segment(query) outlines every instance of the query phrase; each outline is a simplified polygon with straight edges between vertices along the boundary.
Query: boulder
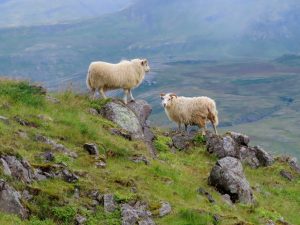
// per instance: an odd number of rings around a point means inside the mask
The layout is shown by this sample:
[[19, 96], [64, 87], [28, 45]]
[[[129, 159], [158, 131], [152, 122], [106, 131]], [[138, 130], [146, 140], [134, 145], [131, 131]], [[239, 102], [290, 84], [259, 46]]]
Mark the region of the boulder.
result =
[[193, 141], [195, 136], [195, 134], [183, 132], [184, 133], [179, 133], [172, 136], [172, 142], [174, 147], [179, 150], [185, 150], [192, 146], [193, 145]]
[[19, 193], [12, 187], [7, 183], [4, 180], [0, 179], [0, 211], [7, 213], [15, 214], [19, 216], [23, 219], [24, 219], [28, 218], [29, 214], [27, 209], [22, 205], [20, 199], [21, 197]]
[[149, 161], [145, 156], [141, 155], [137, 155], [130, 157], [130, 160], [136, 163], [143, 163], [147, 165], [151, 163]]
[[240, 145], [248, 146], [248, 145], [250, 141], [250, 140], [249, 136], [239, 133], [230, 131], [230, 132], [227, 133], [236, 141], [234, 142], [236, 142]]
[[92, 143], [85, 143], [83, 146], [84, 149], [91, 155], [99, 155], [98, 146], [96, 144]]
[[77, 181], [78, 181], [79, 177], [78, 179], [78, 176], [66, 169], [65, 168], [62, 172], [62, 175], [65, 181], [69, 183], [73, 183]]
[[248, 181], [247, 181], [243, 172], [243, 168], [241, 163], [238, 159], [231, 157], [226, 157], [217, 161], [216, 165], [213, 168], [210, 174], [208, 181], [209, 185], [213, 186], [222, 194], [228, 194], [233, 202], [237, 202], [237, 201], [248, 204], [253, 203], [253, 193]]
[[79, 215], [78, 215], [75, 217], [76, 225], [82, 225], [86, 223], [87, 222], [87, 218], [83, 216]]
[[127, 105], [127, 107], [133, 111], [137, 117], [142, 127], [148, 126], [147, 125], [147, 120], [150, 115], [152, 111], [152, 109], [151, 105], [146, 102], [147, 101], [141, 100], [137, 100], [135, 101], [129, 102]]
[[137, 117], [132, 110], [122, 103], [118, 101], [108, 102], [102, 109], [101, 107], [100, 113], [101, 115], [117, 124], [122, 128], [127, 131], [131, 133], [133, 139], [141, 139], [144, 137], [143, 134], [142, 127]]

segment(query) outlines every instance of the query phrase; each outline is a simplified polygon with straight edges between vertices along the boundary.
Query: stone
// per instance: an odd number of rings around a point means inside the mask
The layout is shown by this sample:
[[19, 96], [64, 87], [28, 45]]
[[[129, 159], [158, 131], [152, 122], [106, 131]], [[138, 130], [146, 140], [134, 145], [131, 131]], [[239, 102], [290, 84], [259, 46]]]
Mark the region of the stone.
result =
[[11, 176], [22, 181], [26, 183], [31, 183], [34, 178], [34, 172], [29, 163], [25, 160], [20, 160], [18, 159], [14, 156], [5, 156], [2, 158], [1, 159], [3, 165], [4, 161], [6, 162], [6, 166], [8, 166], [10, 171]]
[[241, 145], [248, 146], [248, 145], [250, 141], [250, 140], [249, 136], [239, 133], [235, 132], [230, 131], [232, 132], [228, 132], [228, 133], [235, 141], [236, 142]]
[[145, 156], [141, 155], [136, 155], [131, 157], [130, 156], [130, 160], [136, 163], [144, 163], [145, 165], [149, 165], [150, 163], [149, 161]]
[[19, 193], [12, 187], [7, 183], [4, 180], [0, 179], [0, 211], [2, 212], [14, 214], [19, 216], [23, 219], [24, 219], [28, 218], [29, 214], [28, 210], [22, 205], [20, 199], [21, 197]]
[[159, 216], [162, 217], [168, 215], [171, 211], [172, 210], [171, 205], [167, 202], [163, 202], [162, 201], [161, 206], [159, 210]]
[[273, 164], [274, 163], [274, 159], [271, 154], [270, 154], [264, 150], [264, 149], [259, 146], [255, 146], [252, 148], [254, 148], [256, 152], [256, 156], [258, 160], [259, 161], [261, 166], [269, 166]]
[[33, 197], [29, 192], [28, 190], [24, 190], [22, 193], [22, 198], [26, 200], [26, 201], [30, 201]]
[[69, 171], [66, 169], [65, 168], [62, 172], [62, 175], [65, 181], [69, 183], [73, 183], [77, 181], [78, 181], [79, 177], [73, 173]]
[[247, 181], [245, 176], [243, 172], [243, 168], [241, 163], [238, 159], [231, 157], [226, 157], [217, 161], [216, 165], [213, 168], [210, 174], [208, 181], [209, 185], [213, 186], [222, 194], [229, 194], [232, 202], [238, 202], [238, 201], [242, 203], [249, 204], [253, 203], [253, 193], [248, 181]]
[[135, 100], [137, 101], [132, 101], [127, 104], [127, 107], [133, 111], [137, 117], [140, 122], [140, 124], [143, 126], [141, 127], [147, 126], [146, 122], [152, 111], [152, 108], [150, 104], [149, 104], [144, 100]]
[[297, 159], [294, 157], [293, 157], [289, 159], [289, 163], [291, 168], [297, 173], [300, 174], [300, 167], [298, 163], [297, 164]]
[[194, 135], [192, 135], [185, 133], [180, 133], [178, 134], [174, 134], [176, 135], [172, 136], [172, 142], [174, 147], [179, 150], [185, 150], [192, 146], [193, 144]]
[[106, 167], [106, 163], [102, 161], [98, 161], [97, 163], [96, 161], [96, 165], [95, 163], [96, 167], [101, 168], [105, 168]]
[[196, 191], [200, 194], [206, 196], [209, 202], [211, 203], [215, 203], [215, 201], [211, 194], [202, 188], [200, 188]]
[[3, 158], [0, 158], [0, 162], [2, 165], [4, 175], [11, 176], [11, 171], [8, 164], [7, 163]]
[[221, 196], [223, 197], [222, 198], [224, 202], [231, 206], [233, 204], [231, 200], [230, 195], [226, 194], [225, 194]]
[[50, 162], [53, 161], [54, 161], [55, 157], [53, 153], [49, 151], [46, 152], [41, 155], [44, 160], [45, 158], [45, 160]]
[[8, 118], [3, 116], [0, 116], [0, 121], [7, 125], [9, 125], [9, 123], [10, 123]]
[[231, 136], [228, 136], [222, 137], [211, 132], [207, 132], [206, 139], [207, 150], [209, 153], [213, 153], [217, 155], [218, 158], [223, 158], [227, 156], [229, 156], [239, 158], [239, 147], [238, 145]]
[[14, 116], [14, 120], [20, 124], [20, 125], [24, 126], [37, 128], [39, 126], [33, 122], [28, 121], [17, 116]]
[[103, 199], [104, 208], [105, 212], [114, 212], [116, 210], [117, 206], [115, 202], [114, 197], [112, 194], [104, 194]]
[[117, 128], [110, 128], [110, 130], [109, 130], [112, 135], [117, 135], [122, 137], [128, 140], [132, 140], [132, 138], [131, 133], [130, 133], [127, 131], [123, 129]]
[[80, 215], [77, 215], [75, 218], [76, 224], [79, 225], [85, 224], [87, 222], [87, 218]]
[[92, 143], [85, 143], [83, 146], [84, 149], [91, 155], [99, 155], [98, 146], [96, 144]]
[[134, 208], [128, 204], [123, 204], [121, 207], [122, 224], [123, 225], [131, 225], [136, 224], [139, 218], [138, 214]]
[[112, 121], [117, 124], [123, 129], [129, 132], [131, 135], [133, 139], [143, 139], [144, 137], [141, 124], [134, 112], [121, 102], [119, 101], [114, 101], [108, 103], [100, 109], [100, 114], [103, 116], [107, 119]]
[[100, 114], [98, 112], [97, 110], [93, 108], [89, 108], [88, 110], [88, 114], [89, 112], [90, 114], [95, 116]]
[[281, 176], [289, 180], [290, 181], [294, 180], [293, 179], [293, 177], [291, 173], [287, 171], [283, 170], [281, 170], [280, 173]]
[[148, 210], [148, 206], [144, 203], [139, 201], [132, 205], [131, 205], [127, 203], [121, 205], [121, 207], [122, 225], [131, 225], [135, 224], [144, 225], [155, 225], [155, 222], [153, 221], [151, 212]]

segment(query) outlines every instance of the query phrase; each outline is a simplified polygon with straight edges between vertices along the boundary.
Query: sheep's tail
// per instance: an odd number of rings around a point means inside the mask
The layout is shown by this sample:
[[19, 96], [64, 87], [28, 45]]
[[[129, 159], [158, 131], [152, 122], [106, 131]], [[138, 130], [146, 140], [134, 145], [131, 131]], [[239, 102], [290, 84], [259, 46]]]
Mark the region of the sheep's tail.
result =
[[87, 75], [86, 82], [87, 87], [91, 92], [92, 88], [90, 78], [90, 70], [89, 68]]
[[218, 115], [218, 110], [217, 112], [215, 101], [212, 105], [212, 107], [208, 109], [211, 116], [210, 117], [212, 118], [213, 122], [214, 125], [217, 126], [218, 126], [219, 122]]

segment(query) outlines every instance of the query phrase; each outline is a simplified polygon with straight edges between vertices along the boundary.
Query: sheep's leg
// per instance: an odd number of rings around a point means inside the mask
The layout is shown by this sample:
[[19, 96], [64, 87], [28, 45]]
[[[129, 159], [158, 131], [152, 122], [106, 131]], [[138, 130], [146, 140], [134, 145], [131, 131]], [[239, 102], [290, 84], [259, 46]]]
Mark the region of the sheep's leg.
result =
[[216, 126], [213, 122], [212, 124], [213, 128], [216, 135], [218, 135], [217, 128], [216, 130]]
[[92, 97], [95, 101], [97, 98], [97, 94], [98, 90], [96, 89], [92, 89], [92, 93], [93, 97]]
[[124, 94], [123, 101], [126, 105], [127, 103], [127, 97], [129, 92], [128, 89], [124, 89]]
[[186, 124], [184, 124], [185, 128], [185, 132], [188, 133], [188, 125]]
[[134, 97], [133, 97], [131, 89], [129, 89], [129, 93], [130, 95], [131, 101], [135, 101]]
[[178, 131], [181, 132], [181, 123], [178, 123]]
[[202, 130], [202, 134], [203, 136], [206, 135], [206, 121], [204, 119], [200, 119], [199, 124], [199, 126]]
[[105, 95], [104, 88], [100, 88], [100, 92], [103, 98], [106, 99], [107, 99], [107, 96]]

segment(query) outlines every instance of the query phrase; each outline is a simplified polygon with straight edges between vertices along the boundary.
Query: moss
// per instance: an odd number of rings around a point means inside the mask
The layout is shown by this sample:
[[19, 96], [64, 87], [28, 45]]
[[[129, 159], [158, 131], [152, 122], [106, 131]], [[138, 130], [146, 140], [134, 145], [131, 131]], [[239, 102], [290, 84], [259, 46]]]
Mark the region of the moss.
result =
[[157, 150], [157, 151], [161, 152], [165, 152], [170, 150], [170, 147], [169, 146], [172, 141], [170, 137], [168, 137], [160, 135], [159, 137], [158, 135], [154, 141], [154, 145]]

